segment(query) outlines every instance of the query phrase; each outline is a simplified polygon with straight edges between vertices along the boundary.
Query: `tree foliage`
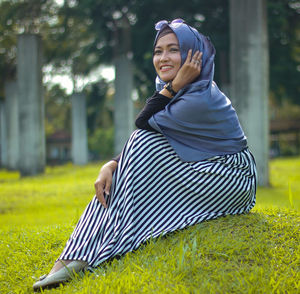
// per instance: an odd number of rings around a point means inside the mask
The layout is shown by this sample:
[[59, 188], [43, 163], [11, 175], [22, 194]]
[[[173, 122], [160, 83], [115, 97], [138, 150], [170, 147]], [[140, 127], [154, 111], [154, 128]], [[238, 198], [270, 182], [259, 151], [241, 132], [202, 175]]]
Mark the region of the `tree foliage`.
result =
[[298, 104], [300, 104], [300, 20], [300, 1], [294, 0], [274, 0], [272, 1], [268, 1], [268, 21], [270, 57], [270, 88], [277, 101], [281, 102], [286, 99]]
[[[90, 72], [101, 64], [112, 64], [116, 55], [125, 53], [132, 57], [135, 65], [135, 85], [142, 97], [147, 97], [153, 89], [155, 74], [152, 64], [152, 47], [155, 34], [154, 23], [159, 20], [164, 19], [170, 20], [180, 17], [197, 28], [203, 33], [210, 36], [217, 50], [215, 79], [221, 83], [228, 83], [229, 35], [229, 0], [192, 0], [183, 2], [178, 0], [81, 0], [65, 0], [61, 6], [55, 0], [17, 0], [9, 1], [0, 1], [0, 68], [1, 72], [0, 87], [0, 97], [3, 97], [3, 84], [6, 79], [14, 78], [16, 71], [16, 34], [24, 32], [38, 32], [43, 36], [45, 63], [53, 65], [53, 74], [67, 72], [71, 74], [74, 82], [75, 90], [78, 89], [77, 81], [79, 77], [87, 76]], [[300, 30], [299, 26], [300, 2], [296, 0], [268, 0], [268, 14], [270, 57], [270, 83], [271, 91], [278, 101], [286, 99], [300, 104], [299, 97], [299, 50], [299, 40]], [[122, 38], [125, 27], [129, 28], [130, 32], [127, 39]]]
[[54, 86], [48, 89], [45, 93], [45, 109], [46, 107], [45, 117], [46, 135], [50, 135], [57, 131], [61, 131], [63, 130], [69, 132], [71, 131], [71, 105], [70, 100], [64, 91], [58, 85], [54, 85]]

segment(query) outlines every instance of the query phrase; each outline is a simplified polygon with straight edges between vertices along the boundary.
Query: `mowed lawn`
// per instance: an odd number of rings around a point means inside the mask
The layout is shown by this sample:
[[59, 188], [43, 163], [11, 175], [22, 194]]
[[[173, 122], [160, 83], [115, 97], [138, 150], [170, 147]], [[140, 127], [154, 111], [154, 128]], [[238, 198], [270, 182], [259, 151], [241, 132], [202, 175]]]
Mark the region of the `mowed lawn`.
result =
[[[299, 230], [300, 212], [300, 158], [275, 159], [270, 163], [271, 188], [259, 188], [257, 194], [257, 205], [248, 215], [222, 217], [216, 220], [201, 223], [185, 230], [153, 240], [142, 246], [138, 250], [104, 264], [92, 273], [77, 277], [69, 283], [56, 289], [44, 291], [47, 293], [196, 293], [299, 293], [300, 277], [299, 273], [300, 263]], [[58, 257], [83, 210], [93, 195], [93, 184], [102, 163], [79, 167], [69, 164], [57, 167], [48, 167], [45, 174], [29, 178], [21, 178], [17, 172], [0, 171], [0, 293], [31, 293], [35, 279], [49, 271], [54, 261]]]

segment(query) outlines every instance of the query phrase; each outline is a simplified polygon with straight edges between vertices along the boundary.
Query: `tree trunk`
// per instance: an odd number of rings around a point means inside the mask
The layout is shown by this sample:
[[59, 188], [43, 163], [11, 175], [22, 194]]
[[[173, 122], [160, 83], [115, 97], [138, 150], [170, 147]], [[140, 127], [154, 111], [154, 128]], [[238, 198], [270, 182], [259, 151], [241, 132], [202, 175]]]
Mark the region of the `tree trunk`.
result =
[[116, 74], [115, 82], [114, 113], [114, 125], [115, 129], [114, 142], [114, 153], [119, 154], [134, 128], [134, 113], [132, 96], [133, 86], [133, 68], [131, 54], [131, 29], [127, 19], [124, 16], [116, 38], [118, 40], [116, 48], [114, 61]]
[[73, 163], [77, 165], [83, 165], [88, 163], [88, 151], [87, 128], [87, 121], [86, 106], [85, 95], [80, 93], [74, 93], [72, 96], [72, 155]]
[[1, 168], [6, 167], [7, 161], [7, 155], [6, 136], [6, 119], [5, 102], [1, 101], [0, 102], [0, 166], [3, 167]]
[[264, 186], [269, 184], [268, 160], [269, 152], [269, 141], [268, 136], [269, 132], [268, 113], [268, 91], [269, 83], [268, 60], [267, 18], [266, 11], [266, 4], [265, 0], [230, 0], [230, 47], [231, 93], [233, 104], [237, 111], [242, 125], [248, 139], [249, 145], [256, 159], [258, 174], [258, 184]]
[[18, 100], [17, 81], [6, 81], [5, 86], [5, 91], [6, 111], [7, 115], [6, 116], [6, 132], [7, 154], [7, 162], [6, 167], [11, 170], [16, 170], [19, 166], [19, 105]]
[[42, 79], [42, 55], [41, 40], [39, 36], [31, 34], [18, 35], [17, 77], [18, 85], [19, 107], [19, 128], [20, 134], [19, 138], [20, 150], [20, 171], [22, 176], [33, 175], [44, 172], [46, 158], [45, 145], [44, 114], [44, 103]]

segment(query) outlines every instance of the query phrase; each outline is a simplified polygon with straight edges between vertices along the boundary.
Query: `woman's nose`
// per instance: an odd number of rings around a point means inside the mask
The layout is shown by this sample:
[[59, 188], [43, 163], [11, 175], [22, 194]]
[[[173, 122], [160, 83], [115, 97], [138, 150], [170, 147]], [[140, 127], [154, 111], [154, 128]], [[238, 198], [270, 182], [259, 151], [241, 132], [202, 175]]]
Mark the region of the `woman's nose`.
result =
[[161, 61], [164, 61], [169, 59], [169, 55], [168, 52], [164, 51], [163, 53], [162, 51], [161, 57]]

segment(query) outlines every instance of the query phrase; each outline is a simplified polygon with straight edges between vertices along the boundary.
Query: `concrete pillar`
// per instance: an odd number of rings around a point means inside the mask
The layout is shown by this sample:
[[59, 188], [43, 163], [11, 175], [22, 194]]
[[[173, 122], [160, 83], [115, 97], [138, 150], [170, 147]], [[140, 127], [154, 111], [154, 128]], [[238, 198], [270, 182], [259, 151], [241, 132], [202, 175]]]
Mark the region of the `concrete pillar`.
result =
[[43, 172], [45, 167], [45, 141], [44, 118], [44, 102], [42, 80], [42, 55], [41, 40], [39, 36], [31, 34], [23, 34], [18, 36], [17, 73], [19, 104], [19, 137], [20, 155], [19, 168], [22, 176], [34, 175]]
[[266, 187], [269, 183], [268, 161], [269, 151], [268, 135], [269, 131], [268, 114], [268, 90], [269, 84], [268, 61], [267, 15], [266, 14], [266, 0], [230, 0], [230, 60], [231, 82], [231, 97], [240, 119], [240, 121], [247, 136], [249, 145], [256, 159], [258, 174], [258, 184]]
[[0, 101], [0, 166], [1, 168], [6, 167], [7, 161], [7, 153], [6, 134], [6, 118], [5, 103], [4, 101]]
[[74, 93], [72, 96], [72, 155], [73, 163], [77, 165], [82, 165], [87, 164], [88, 160], [88, 152], [87, 129], [87, 121], [86, 106], [85, 95], [80, 93]]
[[114, 115], [114, 126], [115, 130], [114, 135], [114, 153], [118, 154], [121, 152], [124, 145], [133, 131], [134, 129], [134, 110], [132, 97], [133, 83], [133, 76], [132, 63], [130, 59], [124, 54], [115, 59], [116, 76], [115, 80]]
[[6, 119], [6, 124], [7, 132], [6, 130], [7, 148], [7, 165], [6, 165], [8, 169], [14, 170], [18, 169], [19, 157], [19, 115], [18, 100], [17, 81], [7, 81], [5, 84], [6, 114], [7, 112]]

